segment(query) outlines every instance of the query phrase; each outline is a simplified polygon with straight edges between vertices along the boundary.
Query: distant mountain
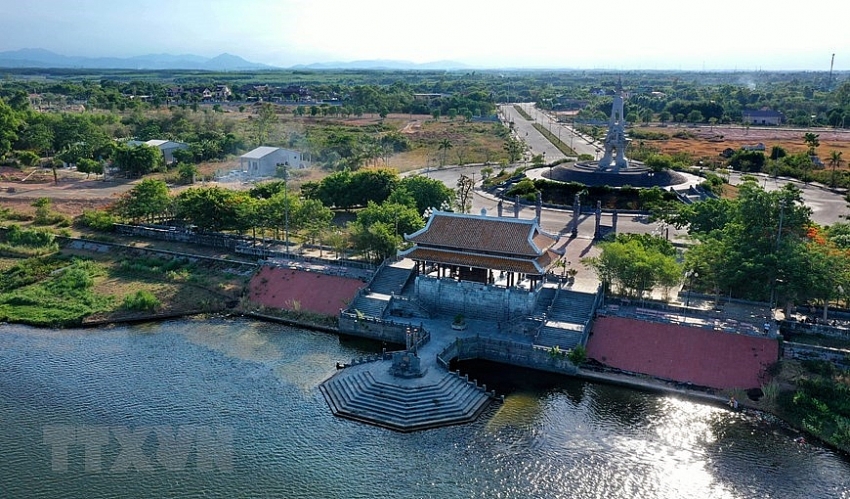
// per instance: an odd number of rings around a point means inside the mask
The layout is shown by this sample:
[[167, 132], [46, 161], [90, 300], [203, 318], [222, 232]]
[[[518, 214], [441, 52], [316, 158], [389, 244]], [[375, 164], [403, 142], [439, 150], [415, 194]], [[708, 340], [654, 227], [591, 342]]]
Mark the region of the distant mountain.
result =
[[188, 54], [179, 55], [163, 54], [151, 54], [126, 58], [90, 57], [80, 57], [60, 55], [47, 50], [36, 48], [29, 48], [12, 51], [0, 52], [0, 67], [13, 68], [72, 68], [95, 69], [128, 69], [151, 70], [176, 69], [222, 71], [277, 69], [272, 66], [251, 62], [231, 54], [222, 54], [213, 58], [209, 58]]
[[415, 63], [407, 61], [387, 60], [357, 60], [359, 61], [316, 63], [292, 66], [290, 69], [313, 69], [317, 70], [326, 69], [357, 69], [396, 70], [458, 70], [471, 69], [471, 67], [464, 64], [453, 61], [437, 61], [425, 63]]

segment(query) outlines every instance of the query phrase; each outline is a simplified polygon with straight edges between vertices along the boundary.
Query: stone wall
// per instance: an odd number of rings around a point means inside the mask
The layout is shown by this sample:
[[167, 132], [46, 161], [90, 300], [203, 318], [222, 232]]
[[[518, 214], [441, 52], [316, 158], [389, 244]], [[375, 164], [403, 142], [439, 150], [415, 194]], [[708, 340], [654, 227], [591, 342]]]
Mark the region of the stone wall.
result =
[[838, 368], [846, 370], [850, 368], [850, 353], [846, 350], [825, 347], [791, 342], [785, 342], [783, 345], [783, 357], [787, 359], [804, 360], [820, 360], [834, 363]]
[[562, 374], [573, 375], [577, 374], [577, 367], [566, 358], [566, 352], [553, 353], [552, 349], [537, 347], [529, 344], [494, 338], [476, 336], [459, 338], [444, 349], [438, 356], [438, 362], [446, 367], [452, 359], [465, 360], [480, 359], [509, 365]]
[[843, 325], [845, 321], [841, 321], [843, 326], [834, 326], [826, 324], [813, 324], [796, 321], [780, 321], [780, 331], [792, 339], [796, 334], [805, 335], [818, 335], [850, 340], [850, 329]]
[[461, 314], [468, 318], [508, 321], [517, 317], [530, 315], [533, 310], [537, 296], [536, 292], [513, 288], [502, 288], [492, 287], [479, 283], [417, 276], [415, 283], [417, 297], [420, 303], [430, 311], [449, 316]]
[[405, 345], [408, 330], [412, 328], [418, 328], [422, 329], [421, 324], [404, 323], [367, 317], [359, 317], [355, 314], [343, 312], [339, 317], [339, 332], [343, 334], [386, 342], [401, 345]]

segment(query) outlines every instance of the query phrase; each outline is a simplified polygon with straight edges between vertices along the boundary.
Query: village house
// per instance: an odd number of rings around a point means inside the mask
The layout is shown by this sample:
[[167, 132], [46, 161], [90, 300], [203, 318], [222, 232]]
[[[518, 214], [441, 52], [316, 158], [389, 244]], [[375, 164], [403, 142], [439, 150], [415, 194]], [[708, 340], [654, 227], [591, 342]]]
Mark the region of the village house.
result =
[[143, 144], [152, 147], [156, 147], [161, 151], [166, 164], [173, 163], [175, 160], [173, 154], [177, 149], [187, 149], [189, 148], [188, 144], [174, 141], [157, 139], [152, 139], [147, 141], [143, 141], [133, 140], [127, 141], [127, 145], [132, 146], [142, 145]]
[[282, 166], [301, 169], [308, 167], [309, 163], [304, 158], [302, 154], [298, 151], [290, 150], [277, 147], [261, 146], [248, 152], [240, 157], [240, 169], [246, 172], [251, 176], [274, 176], [277, 172], [278, 166]]
[[747, 125], [754, 125], [777, 126], [785, 122], [785, 117], [783, 113], [766, 109], [760, 110], [744, 110], [742, 113], [742, 122]]

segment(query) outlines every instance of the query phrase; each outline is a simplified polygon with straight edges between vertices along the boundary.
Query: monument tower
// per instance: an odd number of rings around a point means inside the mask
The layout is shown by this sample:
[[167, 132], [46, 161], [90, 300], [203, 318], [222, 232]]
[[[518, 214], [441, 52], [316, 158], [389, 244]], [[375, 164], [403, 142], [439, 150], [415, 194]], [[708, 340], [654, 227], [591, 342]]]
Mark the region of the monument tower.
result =
[[609, 120], [608, 132], [604, 140], [604, 154], [602, 158], [598, 163], [598, 168], [605, 170], [617, 170], [629, 167], [629, 162], [625, 155], [625, 153], [628, 143], [625, 133], [624, 104], [621, 92], [619, 90], [613, 101], [611, 113]]

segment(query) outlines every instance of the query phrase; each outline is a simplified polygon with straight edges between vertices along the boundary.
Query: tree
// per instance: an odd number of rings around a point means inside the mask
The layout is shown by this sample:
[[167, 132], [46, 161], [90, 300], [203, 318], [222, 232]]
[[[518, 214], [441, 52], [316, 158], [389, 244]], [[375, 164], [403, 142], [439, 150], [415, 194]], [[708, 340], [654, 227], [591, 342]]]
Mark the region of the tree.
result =
[[12, 146], [18, 139], [18, 130], [22, 123], [17, 113], [0, 98], [0, 158], [3, 158], [6, 154], [12, 150]]
[[175, 200], [175, 214], [187, 223], [192, 223], [202, 230], [217, 232], [225, 230], [244, 230], [254, 222], [249, 215], [254, 212], [252, 200], [245, 192], [239, 192], [217, 187], [189, 188], [180, 193]]
[[472, 206], [473, 182], [471, 178], [465, 175], [461, 175], [457, 182], [455, 193], [456, 207], [460, 213], [468, 213]]
[[95, 160], [87, 158], [83, 158], [77, 161], [77, 171], [82, 173], [86, 173], [88, 178], [91, 173], [96, 173], [97, 168], [100, 163]]
[[525, 143], [520, 140], [513, 137], [509, 137], [504, 144], [503, 149], [507, 152], [508, 156], [508, 160], [510, 163], [514, 163], [520, 160], [523, 156], [526, 150]]
[[277, 117], [275, 109], [271, 103], [265, 102], [260, 106], [255, 123], [256, 131], [256, 140], [258, 145], [264, 144], [268, 141], [270, 127], [277, 122]]
[[115, 157], [114, 162], [117, 167], [131, 177], [139, 177], [154, 171], [162, 165], [164, 161], [162, 153], [158, 148], [143, 144], [135, 146], [119, 146], [115, 151], [114, 155]]
[[695, 109], [695, 110], [689, 112], [687, 116], [688, 121], [693, 124], [700, 123], [704, 121], [704, 116], [700, 111]]
[[663, 238], [646, 234], [619, 234], [615, 240], [601, 243], [601, 255], [582, 260], [592, 267], [605, 285], [614, 284], [623, 292], [631, 296], [643, 297], [645, 292], [659, 285], [668, 288], [677, 284], [682, 278], [682, 266], [676, 262], [676, 251], [670, 242]]
[[816, 156], [816, 148], [820, 145], [819, 140], [819, 134], [808, 132], [803, 135], [804, 142], [808, 148], [808, 152], [809, 156]]
[[151, 220], [168, 212], [171, 204], [168, 188], [164, 181], [151, 179], [144, 179], [129, 191], [123, 195], [116, 205], [115, 211], [123, 218], [131, 220], [136, 223], [142, 220]]
[[830, 166], [832, 166], [832, 179], [831, 184], [834, 189], [836, 184], [835, 173], [837, 167], [840, 167], [842, 160], [842, 152], [838, 151], [831, 151], [830, 156]]
[[190, 184], [194, 183], [196, 177], [199, 173], [199, 169], [196, 165], [192, 163], [180, 162], [177, 166], [177, 171], [178, 177], [182, 183], [186, 184]]
[[447, 156], [448, 150], [453, 147], [449, 139], [445, 138], [440, 141], [438, 147], [438, 151], [442, 151], [440, 165], [441, 167], [445, 165], [447, 161]]
[[455, 193], [441, 181], [420, 175], [414, 175], [403, 178], [399, 183], [398, 189], [403, 189], [414, 199], [416, 211], [421, 214], [425, 212], [428, 208], [434, 208], [438, 209], [446, 203], [450, 204], [453, 199]]

